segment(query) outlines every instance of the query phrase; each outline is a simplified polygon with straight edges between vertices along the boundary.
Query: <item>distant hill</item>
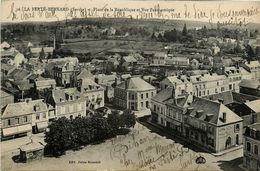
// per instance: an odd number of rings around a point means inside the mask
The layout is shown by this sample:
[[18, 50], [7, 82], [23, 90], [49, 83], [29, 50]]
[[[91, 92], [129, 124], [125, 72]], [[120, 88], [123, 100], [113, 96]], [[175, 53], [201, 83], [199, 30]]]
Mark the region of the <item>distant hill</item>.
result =
[[[121, 26], [135, 26], [146, 27], [150, 28], [155, 26], [159, 27], [160, 30], [167, 30], [175, 28], [179, 30], [183, 28], [184, 23], [186, 23], [188, 29], [192, 29], [201, 27], [205, 26], [208, 28], [216, 28], [216, 24], [211, 24], [208, 22], [193, 21], [183, 20], [168, 20], [152, 19], [142, 20], [123, 18], [89, 18], [85, 19], [75, 19], [58, 21], [50, 22], [33, 22], [11, 23], [2, 23], [2, 26], [22, 24], [20, 25], [43, 25], [54, 26], [58, 25], [62, 26], [69, 25], [93, 25], [98, 24], [104, 27], [108, 26], [115, 27], [115, 28]], [[230, 25], [222, 26], [229, 29], [260, 29], [260, 23], [251, 23], [246, 26], [241, 26], [243, 27], [232, 25]]]

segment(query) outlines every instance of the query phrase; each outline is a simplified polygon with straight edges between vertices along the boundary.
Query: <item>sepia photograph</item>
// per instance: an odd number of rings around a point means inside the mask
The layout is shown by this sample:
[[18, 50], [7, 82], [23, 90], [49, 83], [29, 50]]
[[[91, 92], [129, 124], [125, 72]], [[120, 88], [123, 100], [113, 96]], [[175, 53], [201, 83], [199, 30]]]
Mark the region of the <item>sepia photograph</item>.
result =
[[209, 171], [260, 171], [260, 1], [200, 1], [106, 0], [2, 0], [0, 8], [1, 26], [0, 58], [1, 80], [0, 100], [1, 114], [0, 122], [1, 134], [1, 158], [0, 171], [47, 171], [80, 170], [84, 171], [101, 170], [120, 170]]

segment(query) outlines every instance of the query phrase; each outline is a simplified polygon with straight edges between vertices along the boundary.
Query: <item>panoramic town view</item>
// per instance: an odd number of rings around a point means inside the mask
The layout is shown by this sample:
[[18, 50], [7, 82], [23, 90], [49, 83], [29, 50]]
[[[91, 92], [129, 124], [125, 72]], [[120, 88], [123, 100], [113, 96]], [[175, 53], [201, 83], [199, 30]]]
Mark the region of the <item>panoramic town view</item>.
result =
[[102, 169], [125, 170], [251, 170], [260, 171], [260, 39], [259, 24], [224, 25], [220, 23], [211, 24], [204, 22], [177, 20], [179, 21], [88, 18], [90, 19], [75, 19], [50, 22], [3, 23], [1, 29], [1, 154], [1, 170], [98, 170]]

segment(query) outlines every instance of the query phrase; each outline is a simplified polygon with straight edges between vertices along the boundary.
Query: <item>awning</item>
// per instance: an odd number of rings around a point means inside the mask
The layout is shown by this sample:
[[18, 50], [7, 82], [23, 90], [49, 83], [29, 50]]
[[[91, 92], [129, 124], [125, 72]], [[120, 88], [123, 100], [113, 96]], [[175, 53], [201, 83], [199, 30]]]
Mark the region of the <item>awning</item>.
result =
[[29, 124], [25, 125], [17, 126], [16, 127], [4, 128], [2, 129], [3, 133], [3, 136], [8, 136], [17, 134], [21, 133], [30, 132], [32, 130], [32, 126]]
[[47, 128], [48, 126], [47, 120], [46, 122], [40, 122], [36, 123], [37, 127], [38, 130]]

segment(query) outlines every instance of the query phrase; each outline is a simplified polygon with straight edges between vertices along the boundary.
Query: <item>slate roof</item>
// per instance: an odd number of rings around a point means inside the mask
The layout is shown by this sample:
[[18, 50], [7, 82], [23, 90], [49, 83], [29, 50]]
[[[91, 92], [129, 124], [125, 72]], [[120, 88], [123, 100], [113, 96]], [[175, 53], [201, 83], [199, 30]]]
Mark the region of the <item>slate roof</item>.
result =
[[8, 93], [7, 92], [2, 90], [1, 88], [0, 90], [0, 94], [1, 98], [12, 96], [14, 96], [12, 94]]
[[156, 101], [162, 103], [171, 98], [172, 98], [173, 88], [174, 87], [166, 87], [168, 88], [164, 89], [158, 93], [153, 97], [152, 98], [151, 100]]
[[37, 78], [35, 81], [36, 86], [38, 87], [45, 86], [56, 85], [56, 81], [53, 79], [40, 77], [41, 78]]
[[[52, 47], [43, 47], [44, 52], [47, 53], [53, 53], [54, 48]], [[42, 50], [41, 46], [40, 48], [30, 48], [30, 51], [33, 53], [40, 53]]]
[[260, 131], [260, 123], [254, 123], [254, 124], [247, 126], [254, 129], [258, 131]]
[[188, 58], [184, 57], [171, 57], [173, 58], [168, 58], [165, 60], [170, 61], [184, 62], [187, 62], [188, 60]]
[[258, 61], [250, 61], [250, 63], [246, 62], [245, 65], [251, 68], [252, 67], [260, 67], [260, 62]]
[[260, 99], [256, 99], [258, 100], [251, 101], [244, 104], [246, 105], [256, 113], [259, 113], [260, 111]]
[[259, 89], [260, 85], [260, 81], [256, 80], [248, 80], [244, 79], [240, 82], [239, 86], [240, 84], [240, 87], [245, 87], [255, 89]]
[[113, 74], [107, 75], [103, 74], [99, 74], [95, 76], [97, 78], [101, 80], [102, 80], [103, 83], [111, 82], [115, 82], [115, 79], [118, 79], [119, 82], [119, 80], [117, 76]]
[[204, 97], [213, 101], [218, 101], [218, 99], [222, 99], [223, 100], [223, 104], [226, 105], [234, 102], [233, 96], [231, 91], [228, 91], [224, 92], [216, 94], [210, 95], [206, 97]]
[[164, 52], [156, 52], [154, 55], [154, 56], [159, 57], [165, 57], [166, 55], [166, 53]]
[[29, 143], [28, 143], [24, 145], [23, 144], [20, 148], [21, 151], [23, 151], [27, 152], [40, 150], [44, 148], [44, 145], [42, 143], [38, 142], [31, 142]]
[[[237, 121], [242, 121], [242, 118], [241, 118], [228, 108], [222, 104], [217, 102], [212, 101], [210, 100], [197, 97], [194, 97], [194, 101], [191, 103], [191, 107], [195, 108], [194, 109], [189, 115], [192, 117], [196, 118], [196, 113], [201, 110], [203, 111], [199, 117], [197, 118], [200, 120], [202, 120], [215, 125], [218, 126], [224, 125], [230, 123], [239, 122]], [[226, 114], [226, 122], [224, 123], [222, 119], [224, 111]], [[209, 118], [211, 119], [206, 120], [206, 118], [208, 114], [209, 114], [213, 115]]]
[[57, 89], [52, 91], [52, 97], [54, 101], [56, 104], [59, 103], [69, 101], [69, 99], [66, 99], [66, 95], [71, 96], [75, 99], [73, 100], [77, 100], [77, 96], [79, 100], [80, 99], [84, 99], [84, 98], [83, 94], [78, 91], [77, 88], [68, 88], [66, 89]]
[[1, 70], [10, 71], [10, 70], [15, 68], [15, 66], [3, 63], [1, 63]]
[[191, 70], [186, 72], [187, 74], [187, 75], [191, 76], [204, 74], [208, 74], [208, 70]]
[[96, 90], [103, 90], [103, 88], [92, 80], [87, 78], [88, 79], [82, 79], [82, 82], [80, 86], [81, 90], [81, 92], [86, 92]]
[[8, 49], [1, 50], [0, 56], [3, 57], [9, 56], [14, 57], [19, 53], [15, 48], [12, 47]]
[[130, 56], [124, 56], [123, 59], [124, 61], [129, 63], [133, 62], [137, 62], [137, 59], [132, 55], [128, 55]]
[[187, 83], [189, 83], [189, 81], [188, 81], [186, 76], [184, 75], [179, 76], [181, 77], [175, 76], [170, 76], [165, 79], [167, 79], [172, 83], [177, 83], [177, 85]]
[[80, 79], [93, 77], [93, 74], [88, 70], [84, 68], [83, 68], [79, 74], [78, 76], [77, 74], [77, 79]]
[[218, 101], [218, 99], [222, 99], [223, 100], [223, 104], [226, 105], [233, 103], [245, 103], [246, 101], [250, 101], [258, 99], [259, 98], [251, 95], [250, 95], [239, 93], [231, 91], [228, 91], [224, 92], [216, 94], [210, 95], [203, 98], [206, 98], [210, 100], [219, 102]]
[[15, 80], [22, 80], [26, 78], [32, 74], [28, 71], [23, 69], [14, 69], [10, 74], [11, 77]]
[[43, 102], [43, 99], [38, 99], [40, 100], [34, 100], [26, 102], [21, 102], [8, 104], [3, 111], [2, 116], [3, 118], [19, 116], [30, 114], [36, 113], [35, 106], [37, 106], [40, 108], [36, 111], [39, 112], [43, 112], [48, 110], [47, 104]]
[[[150, 90], [154, 90], [157, 89], [139, 77], [132, 77], [128, 79], [127, 78], [126, 83], [124, 82], [120, 83], [117, 87], [124, 89], [126, 88], [128, 90], [144, 91]], [[128, 87], [125, 87], [126, 86]]]

